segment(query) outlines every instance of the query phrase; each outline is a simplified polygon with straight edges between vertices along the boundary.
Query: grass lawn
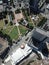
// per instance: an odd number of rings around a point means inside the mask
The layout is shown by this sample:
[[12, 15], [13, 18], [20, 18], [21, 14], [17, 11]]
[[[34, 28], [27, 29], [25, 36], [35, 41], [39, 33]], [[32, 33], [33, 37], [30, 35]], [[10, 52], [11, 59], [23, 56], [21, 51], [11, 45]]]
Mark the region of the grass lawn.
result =
[[[10, 36], [13, 41], [13, 39], [17, 40], [19, 37], [18, 30], [16, 26], [12, 27], [14, 26], [9, 24], [9, 23], [5, 26], [3, 21], [1, 19], [0, 24], [0, 31], [3, 27], [4, 29], [2, 30], [3, 34], [6, 34]], [[22, 36], [25, 34], [28, 29], [25, 27], [21, 25], [19, 25], [19, 29], [21, 34], [22, 34]], [[5, 27], [6, 28], [4, 28], [4, 27]]]
[[19, 27], [20, 32], [22, 35], [22, 36], [26, 33], [27, 29], [27, 28], [21, 25]]
[[12, 39], [13, 39], [17, 40], [19, 36], [18, 33], [17, 27], [14, 27], [12, 31], [11, 31], [9, 35], [11, 38]]
[[3, 28], [4, 24], [3, 20], [0, 20], [0, 30]]
[[14, 27], [8, 23], [8, 24], [3, 27], [4, 28], [4, 27], [6, 28], [1, 31], [4, 32], [2, 33], [9, 34], [10, 30]]
[[10, 26], [7, 26], [6, 29], [3, 30], [4, 33], [9, 34], [10, 30], [14, 27]]
[[[19, 37], [18, 30], [16, 26], [13, 28], [13, 25], [10, 25], [8, 22], [8, 26], [7, 24], [6, 29], [2, 30], [3, 33], [9, 35], [13, 41], [14, 38], [16, 41]], [[20, 32], [22, 35], [22, 36], [26, 33], [27, 29], [27, 28], [21, 25], [19, 27]]]
[[35, 26], [33, 21], [31, 19], [29, 15], [28, 17], [27, 10], [26, 12], [24, 9], [23, 14], [28, 22], [30, 24], [28, 25], [34, 27]]
[[[4, 26], [6, 27], [3, 31], [2, 29], [3, 34], [6, 34], [10, 36], [12, 40], [14, 39], [18, 39], [19, 35], [18, 37], [18, 32], [17, 27], [14, 27], [14, 29], [12, 24], [11, 26], [8, 22], [8, 25]], [[3, 24], [5, 23], [3, 23], [1, 27], [3, 27]], [[0, 27], [0, 29], [1, 29], [1, 28]]]
[[29, 22], [29, 26], [33, 26], [33, 23], [31, 22]]

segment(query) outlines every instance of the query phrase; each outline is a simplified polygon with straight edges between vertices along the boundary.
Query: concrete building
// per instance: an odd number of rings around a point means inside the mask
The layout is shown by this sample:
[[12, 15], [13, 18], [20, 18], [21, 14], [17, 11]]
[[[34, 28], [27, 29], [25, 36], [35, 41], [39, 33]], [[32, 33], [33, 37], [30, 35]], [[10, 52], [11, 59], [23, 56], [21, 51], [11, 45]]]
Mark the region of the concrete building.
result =
[[39, 42], [42, 42], [46, 37], [46, 36], [42, 34], [36, 29], [33, 33], [33, 38]]
[[0, 0], [0, 12], [5, 11], [8, 5], [9, 7], [10, 4], [10, 0]]
[[30, 8], [31, 12], [34, 11], [35, 12], [39, 12], [40, 9], [45, 2], [45, 0], [30, 0]]
[[26, 44], [27, 45], [22, 44], [21, 47], [13, 51], [11, 55], [8, 55], [10, 56], [6, 59], [5, 59], [4, 63], [5, 61], [5, 65], [7, 65], [8, 62], [9, 64], [10, 65], [17, 65], [17, 63], [18, 63], [30, 54], [32, 51], [31, 47], [30, 47]]
[[[29, 5], [30, 7], [35, 8], [38, 6], [40, 8], [45, 3], [45, 0], [13, 0], [13, 3], [14, 3], [15, 7], [17, 6], [17, 8], [29, 8]], [[35, 6], [37, 6], [35, 7]]]
[[49, 3], [49, 0], [46, 0], [46, 3]]
[[8, 50], [9, 44], [8, 46], [8, 41], [7, 41], [4, 39], [0, 37], [0, 58], [2, 58], [2, 60], [5, 56]]
[[3, 4], [2, 4], [4, 8], [4, 12], [6, 9], [7, 11], [10, 6], [10, 0], [3, 0]]
[[41, 53], [47, 54], [48, 56], [49, 48], [49, 32], [47, 31], [41, 30], [43, 29], [36, 28], [33, 30], [32, 41], [33, 39], [33, 44], [37, 47], [39, 47], [37, 48], [43, 52]]
[[39, 8], [41, 8], [43, 4], [44, 4], [46, 0], [39, 0], [38, 4]]
[[26, 8], [24, 9], [29, 8], [29, 0], [13, 0], [13, 2], [17, 10], [18, 9], [24, 8]]
[[10, 4], [10, 0], [3, 0], [3, 4], [9, 5]]
[[[23, 9], [21, 8], [28, 9], [30, 6], [30, 10], [33, 11], [37, 12], [39, 8], [40, 10], [41, 6], [45, 3], [45, 0], [13, 0], [13, 7], [17, 9]], [[1, 0], [0, 3], [4, 2], [3, 3], [2, 5], [4, 6], [4, 11], [5, 9], [9, 4], [10, 6], [10, 0], [2, 0], [4, 1]]]
[[4, 1], [0, 0], [0, 12], [4, 11], [3, 10], [3, 4], [2, 6], [3, 2]]

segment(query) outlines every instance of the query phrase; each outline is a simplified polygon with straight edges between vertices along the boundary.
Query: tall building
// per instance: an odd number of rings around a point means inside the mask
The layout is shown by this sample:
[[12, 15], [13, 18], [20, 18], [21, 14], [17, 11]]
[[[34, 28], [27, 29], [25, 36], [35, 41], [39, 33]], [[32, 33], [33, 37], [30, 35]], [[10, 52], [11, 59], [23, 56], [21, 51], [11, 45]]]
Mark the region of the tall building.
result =
[[30, 0], [30, 8], [31, 12], [34, 11], [35, 12], [39, 12], [40, 9], [45, 2], [45, 0]]

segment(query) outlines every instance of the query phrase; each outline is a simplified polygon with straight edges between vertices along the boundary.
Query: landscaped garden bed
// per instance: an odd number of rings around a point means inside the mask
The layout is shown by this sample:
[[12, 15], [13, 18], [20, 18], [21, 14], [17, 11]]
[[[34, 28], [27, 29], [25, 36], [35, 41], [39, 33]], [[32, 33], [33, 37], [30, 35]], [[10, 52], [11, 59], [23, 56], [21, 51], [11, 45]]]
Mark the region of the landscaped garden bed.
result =
[[20, 32], [22, 36], [25, 35], [25, 34], [28, 29], [24, 26], [20, 25], [19, 28]]
[[0, 30], [4, 27], [4, 23], [3, 20], [0, 20]]
[[29, 26], [27, 26], [28, 28], [33, 29], [34, 25], [32, 19], [31, 21], [30, 15], [29, 17], [26, 10], [21, 11], [23, 12], [24, 17], [27, 21]]
[[42, 27], [47, 20], [44, 16], [43, 19], [39, 22], [37, 26], [40, 27], [41, 26]]
[[17, 40], [19, 36], [18, 33], [17, 27], [14, 27], [12, 31], [11, 31], [9, 35], [11, 38], [12, 39], [13, 39]]

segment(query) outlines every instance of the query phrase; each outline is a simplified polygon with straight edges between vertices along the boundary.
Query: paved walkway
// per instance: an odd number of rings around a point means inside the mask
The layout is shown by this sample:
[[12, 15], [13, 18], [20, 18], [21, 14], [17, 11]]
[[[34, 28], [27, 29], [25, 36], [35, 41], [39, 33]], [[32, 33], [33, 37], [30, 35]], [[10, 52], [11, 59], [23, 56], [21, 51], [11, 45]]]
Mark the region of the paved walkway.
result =
[[31, 20], [31, 16], [30, 18], [32, 23], [35, 28], [35, 25], [32, 19]]
[[13, 24], [13, 27], [9, 32], [8, 34], [10, 34], [12, 30], [13, 30], [15, 26]]
[[[16, 21], [16, 19], [15, 20], [17, 25], [18, 32], [19, 36], [21, 36], [20, 32], [19, 27], [18, 27], [19, 25], [18, 25], [18, 22]], [[15, 12], [14, 12], [14, 16], [15, 16]], [[15, 18], [16, 18], [16, 17]]]
[[20, 31], [18, 25], [17, 27], [19, 35], [20, 36], [21, 36]]

